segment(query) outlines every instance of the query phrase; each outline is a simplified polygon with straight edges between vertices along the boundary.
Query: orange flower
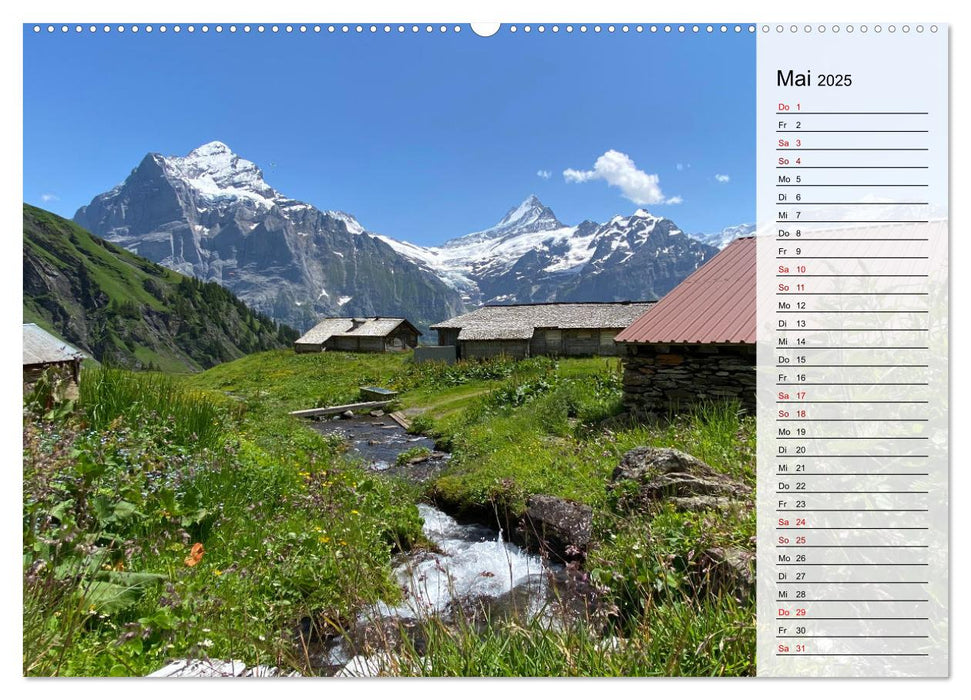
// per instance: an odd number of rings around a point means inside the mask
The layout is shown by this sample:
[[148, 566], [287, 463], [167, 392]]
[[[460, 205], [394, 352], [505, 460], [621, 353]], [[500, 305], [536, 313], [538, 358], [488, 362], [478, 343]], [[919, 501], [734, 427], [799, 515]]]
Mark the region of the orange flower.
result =
[[192, 547], [189, 555], [185, 560], [185, 564], [190, 567], [194, 567], [196, 565], [202, 560], [204, 553], [204, 548], [202, 543], [195, 543]]

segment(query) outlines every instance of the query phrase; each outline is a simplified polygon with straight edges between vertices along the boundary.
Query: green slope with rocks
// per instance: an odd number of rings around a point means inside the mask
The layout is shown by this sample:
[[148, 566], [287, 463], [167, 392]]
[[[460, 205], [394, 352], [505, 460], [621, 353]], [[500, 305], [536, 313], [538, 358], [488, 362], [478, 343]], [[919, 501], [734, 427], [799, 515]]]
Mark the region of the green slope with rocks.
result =
[[250, 353], [288, 346], [297, 336], [296, 331], [252, 310], [227, 290], [214, 283], [205, 283], [172, 271], [95, 236], [70, 221], [42, 209], [24, 203], [23, 212], [23, 322], [33, 322], [53, 332], [103, 362], [123, 367], [181, 372], [201, 370]]

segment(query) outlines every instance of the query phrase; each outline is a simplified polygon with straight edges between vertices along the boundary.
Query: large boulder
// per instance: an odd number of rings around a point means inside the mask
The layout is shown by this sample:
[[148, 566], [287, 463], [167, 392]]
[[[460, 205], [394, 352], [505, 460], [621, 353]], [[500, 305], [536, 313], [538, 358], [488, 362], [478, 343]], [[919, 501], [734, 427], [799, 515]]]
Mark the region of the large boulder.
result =
[[695, 574], [703, 586], [716, 594], [729, 594], [740, 601], [754, 595], [756, 586], [755, 567], [755, 553], [738, 548], [711, 547], [701, 554]]
[[746, 485], [717, 471], [697, 458], [673, 448], [640, 447], [627, 452], [613, 472], [609, 488], [620, 510], [650, 512], [663, 504], [670, 503], [682, 510], [700, 510], [729, 507], [752, 502], [753, 490]]
[[593, 512], [589, 506], [547, 495], [535, 495], [529, 498], [518, 534], [526, 546], [537, 548], [562, 561], [578, 560], [583, 558], [592, 538], [592, 528]]

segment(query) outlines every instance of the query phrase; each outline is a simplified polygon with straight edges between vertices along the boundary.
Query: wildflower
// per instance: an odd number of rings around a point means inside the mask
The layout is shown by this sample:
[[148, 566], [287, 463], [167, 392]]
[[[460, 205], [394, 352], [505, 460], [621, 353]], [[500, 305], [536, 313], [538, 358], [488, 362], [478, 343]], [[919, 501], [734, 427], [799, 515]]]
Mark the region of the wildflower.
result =
[[217, 569], [213, 572], [217, 577], [222, 575], [224, 571]]
[[359, 515], [360, 514], [359, 511], [355, 510], [351, 510], [351, 514], [355, 515]]
[[124, 571], [125, 567], [123, 561], [118, 561], [114, 566], [114, 570], [117, 571]]
[[204, 553], [204, 548], [202, 544], [197, 542], [192, 547], [189, 555], [185, 560], [185, 564], [190, 567], [194, 567], [202, 560]]
[[331, 538], [328, 536], [324, 535], [324, 536], [319, 537], [319, 541], [326, 544], [326, 543], [330, 542]]

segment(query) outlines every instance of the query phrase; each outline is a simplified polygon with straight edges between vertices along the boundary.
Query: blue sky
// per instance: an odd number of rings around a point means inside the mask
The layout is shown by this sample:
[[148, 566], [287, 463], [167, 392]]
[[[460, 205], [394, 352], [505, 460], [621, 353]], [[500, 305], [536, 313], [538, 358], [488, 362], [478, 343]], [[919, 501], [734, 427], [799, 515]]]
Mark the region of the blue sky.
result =
[[194, 33], [36, 33], [24, 27], [24, 200], [69, 217], [92, 197], [122, 181], [148, 151], [179, 156], [208, 141], [219, 140], [263, 168], [266, 181], [282, 193], [318, 206], [352, 212], [370, 230], [427, 245], [492, 225], [529, 194], [536, 193], [568, 225], [587, 219], [601, 221], [642, 208], [670, 217], [688, 232], [708, 232], [755, 219], [755, 37], [747, 34], [522, 33], [477, 37], [465, 27], [459, 34], [351, 34]]

